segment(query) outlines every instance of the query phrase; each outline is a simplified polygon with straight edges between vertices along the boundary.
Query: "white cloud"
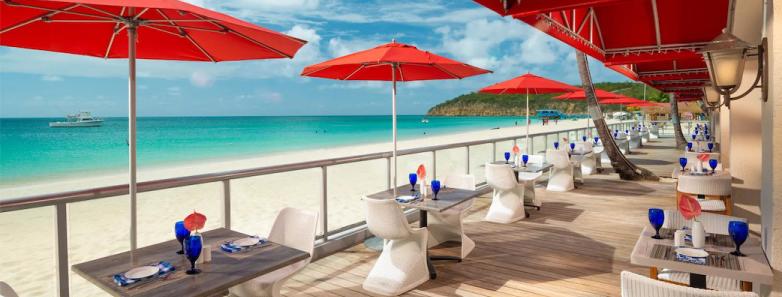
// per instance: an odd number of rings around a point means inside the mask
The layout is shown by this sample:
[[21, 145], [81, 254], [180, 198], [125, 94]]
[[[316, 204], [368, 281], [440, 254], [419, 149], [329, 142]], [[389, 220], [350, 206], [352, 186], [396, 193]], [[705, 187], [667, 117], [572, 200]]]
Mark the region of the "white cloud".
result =
[[206, 72], [200, 71], [196, 71], [191, 74], [190, 79], [191, 84], [198, 87], [205, 87], [213, 85], [214, 79], [211, 75]]
[[174, 87], [169, 87], [166, 89], [169, 96], [181, 96], [181, 89], [180, 87], [172, 86]]
[[328, 45], [328, 52], [331, 57], [337, 57], [342, 56], [359, 51], [366, 50], [374, 47], [384, 42], [378, 40], [356, 39], [345, 39], [338, 37], [329, 40]]

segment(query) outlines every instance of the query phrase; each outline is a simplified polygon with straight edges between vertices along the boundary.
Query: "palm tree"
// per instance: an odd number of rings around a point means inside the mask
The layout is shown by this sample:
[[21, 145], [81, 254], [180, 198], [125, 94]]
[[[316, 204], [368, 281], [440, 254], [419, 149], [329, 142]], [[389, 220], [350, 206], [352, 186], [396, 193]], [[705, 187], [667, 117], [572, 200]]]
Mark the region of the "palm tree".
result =
[[611, 164], [614, 169], [619, 175], [621, 179], [628, 180], [650, 179], [655, 180], [659, 179], [653, 173], [648, 170], [638, 167], [631, 162], [622, 154], [613, 137], [604, 119], [602, 109], [598, 103], [591, 77], [586, 56], [583, 52], [576, 50], [576, 56], [580, 75], [587, 100], [588, 111], [593, 120], [596, 129], [600, 138], [602, 139], [604, 150], [611, 160]]
[[681, 127], [680, 123], [680, 119], [678, 109], [678, 101], [674, 94], [671, 94], [671, 101], [670, 99], [671, 107], [671, 121], [674, 128], [674, 134], [676, 142], [676, 146], [679, 148], [683, 148], [687, 143], [687, 141], [684, 136]]

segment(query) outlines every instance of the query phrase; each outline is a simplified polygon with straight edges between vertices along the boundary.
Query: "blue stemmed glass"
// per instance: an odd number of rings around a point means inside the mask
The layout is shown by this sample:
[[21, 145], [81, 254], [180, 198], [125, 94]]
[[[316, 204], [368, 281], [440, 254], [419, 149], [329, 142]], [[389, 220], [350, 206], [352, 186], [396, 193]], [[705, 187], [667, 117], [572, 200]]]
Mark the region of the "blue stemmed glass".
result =
[[569, 144], [571, 151], [574, 151], [575, 145], [577, 144], [573, 143], [571, 143]]
[[729, 234], [734, 242], [736, 246], [736, 250], [730, 253], [733, 255], [742, 257], [747, 255], [740, 252], [740, 247], [746, 240], [748, 236], [748, 225], [746, 222], [738, 221], [729, 221], [728, 228]]
[[707, 145], [708, 148], [710, 152], [712, 152], [714, 147], [714, 143], [710, 142]]
[[587, 141], [587, 136], [582, 136], [582, 141], [585, 142]]
[[709, 134], [705, 134], [705, 140], [708, 141], [710, 140], [710, 135]]
[[692, 136], [691, 134], [692, 140], [695, 140], [697, 136], [698, 135], [694, 134]]
[[625, 130], [625, 134], [628, 134], [629, 136], [629, 130]]
[[203, 244], [201, 234], [195, 233], [186, 239], [184, 242], [185, 255], [191, 264], [191, 268], [185, 272], [190, 275], [197, 274], [201, 272], [201, 270], [195, 267], [195, 262], [200, 256]]
[[659, 233], [659, 231], [663, 224], [664, 220], [664, 212], [662, 209], [656, 208], [650, 208], [648, 211], [648, 215], [649, 221], [653, 228], [655, 229], [656, 233], [652, 238], [655, 239], [662, 239], [662, 238]]
[[431, 184], [431, 188], [434, 194], [434, 196], [433, 200], [438, 200], [437, 195], [439, 192], [441, 188], [441, 184], [440, 181], [435, 179], [436, 180], [432, 180], [430, 184]]
[[594, 143], [597, 144], [598, 144], [599, 138], [600, 137], [596, 136], [594, 138]]
[[504, 157], [506, 161], [505, 164], [508, 164], [509, 162], [510, 156], [511, 156], [510, 152], [504, 152]]
[[681, 165], [682, 169], [682, 171], [685, 171], [686, 169], [687, 161], [688, 161], [686, 157], [680, 157], [679, 160], [679, 164]]
[[183, 221], [177, 221], [174, 228], [176, 238], [179, 243], [181, 248], [177, 253], [178, 254], [184, 254], [184, 240], [188, 238], [190, 236], [190, 232], [185, 226]]
[[688, 151], [692, 151], [693, 144], [692, 142], [688, 142], [687, 145]]
[[616, 138], [618, 137], [618, 133], [615, 132], [613, 135], [615, 139]]
[[409, 182], [411, 185], [411, 192], [415, 192], [415, 186], [417, 182], [417, 174], [415, 173], [410, 173], [409, 176]]
[[715, 172], [716, 168], [718, 164], [718, 160], [714, 159], [710, 159], [708, 162], [710, 167], [712, 168], [712, 172]]
[[523, 166], [526, 167], [527, 163], [529, 159], [529, 156], [527, 154], [523, 154], [522, 157]]
[[558, 149], [559, 147], [559, 142], [554, 142], [553, 145], [555, 149]]

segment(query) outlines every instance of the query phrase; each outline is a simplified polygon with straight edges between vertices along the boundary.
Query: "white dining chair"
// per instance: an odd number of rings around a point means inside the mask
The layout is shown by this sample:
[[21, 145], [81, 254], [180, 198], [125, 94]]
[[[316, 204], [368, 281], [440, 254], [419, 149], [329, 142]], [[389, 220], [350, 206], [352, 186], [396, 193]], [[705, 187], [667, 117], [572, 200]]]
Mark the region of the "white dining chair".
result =
[[[450, 241], [461, 242], [460, 258], [464, 259], [475, 247], [475, 242], [464, 233], [463, 222], [473, 204], [474, 200], [470, 199], [469, 201], [460, 204], [441, 212], [429, 212], [427, 228], [429, 232], [428, 246], [431, 247]], [[462, 189], [472, 191], [476, 191], [476, 181], [474, 175], [448, 175], [443, 181], [443, 185], [448, 188]]]
[[0, 297], [18, 297], [17, 293], [14, 290], [11, 286], [6, 283], [2, 281], [0, 281]]
[[500, 223], [511, 223], [525, 218], [524, 199], [524, 184], [519, 184], [513, 171], [508, 165], [500, 164], [486, 164], [485, 170], [487, 183], [493, 190], [492, 202], [484, 218], [485, 221]]
[[[535, 190], [535, 185], [542, 175], [542, 172], [532, 174], [518, 174], [520, 183], [523, 179], [524, 191], [523, 197], [524, 199], [524, 205], [536, 208], [538, 210], [540, 210], [542, 203], [537, 197]], [[527, 164], [530, 164], [538, 166], [543, 166], [545, 163], [545, 155], [535, 154], [533, 155], [529, 155], [529, 158]]]
[[[739, 221], [746, 222], [748, 221], [744, 218], [712, 213], [703, 213], [697, 218], [702, 224], [706, 233], [724, 235], [729, 235], [728, 227], [729, 221]], [[738, 280], [727, 278], [706, 275], [706, 282], [707, 288], [714, 290], [727, 291], [739, 291], [741, 287]], [[681, 229], [685, 227], [692, 228], [692, 220], [686, 220], [678, 210], [664, 210], [664, 218], [663, 228], [677, 229]], [[683, 284], [689, 284], [689, 273], [664, 268], [657, 275], [658, 279]]]
[[554, 150], [548, 149], [546, 155], [546, 160], [553, 166], [549, 173], [547, 189], [549, 191], [566, 192], [574, 189], [573, 166], [570, 161], [567, 152], [563, 150]]
[[628, 136], [629, 146], [632, 149], [636, 149], [641, 147], [642, 145], [642, 140], [640, 135], [637, 131], [633, 130], [632, 130]]
[[395, 200], [391, 199], [374, 199], [365, 197], [366, 207], [366, 220], [369, 231], [376, 236], [385, 240], [383, 250], [362, 285], [363, 289], [373, 293], [388, 296], [396, 296], [415, 288], [430, 279], [429, 271], [427, 265], [427, 244], [429, 235], [427, 228], [411, 228], [405, 215]]
[[595, 154], [593, 149], [592, 142], [580, 142], [576, 147], [576, 151], [584, 153], [581, 163], [581, 169], [582, 175], [591, 175], [595, 173], [597, 169], [597, 158]]
[[718, 291], [688, 287], [652, 279], [627, 271], [621, 271], [621, 296], [624, 297], [759, 297], [755, 292], [748, 292], [732, 291], [728, 292], [724, 291]]
[[233, 296], [245, 297], [250, 296], [280, 296], [280, 289], [285, 282], [297, 272], [303, 269], [306, 265], [310, 263], [314, 248], [314, 243], [318, 221], [318, 212], [312, 212], [288, 207], [282, 209], [278, 214], [269, 233], [268, 240], [282, 245], [300, 250], [309, 253], [311, 256], [304, 260], [276, 270], [272, 272], [240, 284], [229, 289], [229, 293]]

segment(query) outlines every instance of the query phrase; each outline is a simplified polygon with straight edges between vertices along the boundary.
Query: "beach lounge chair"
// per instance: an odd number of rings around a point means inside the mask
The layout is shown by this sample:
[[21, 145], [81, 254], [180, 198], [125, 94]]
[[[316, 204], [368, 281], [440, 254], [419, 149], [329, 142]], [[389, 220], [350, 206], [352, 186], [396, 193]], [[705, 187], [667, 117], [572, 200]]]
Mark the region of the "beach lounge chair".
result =
[[551, 191], [564, 192], [569, 191], [574, 189], [573, 165], [571, 163], [567, 152], [563, 150], [551, 150], [547, 150], [546, 161], [553, 165], [552, 169], [550, 170], [547, 190]]
[[388, 296], [393, 296], [401, 294], [415, 288], [430, 279], [429, 270], [427, 266], [427, 244], [429, 235], [427, 228], [412, 228], [397, 202], [392, 199], [373, 199], [365, 197], [366, 205], [366, 220], [369, 231], [376, 236], [386, 240], [383, 249], [376, 262], [363, 283], [362, 288], [373, 293]]
[[4, 282], [0, 281], [0, 296], [5, 297], [18, 297], [17, 293], [15, 292], [11, 286]]
[[[475, 245], [474, 241], [465, 234], [463, 228], [463, 220], [467, 215], [469, 210], [473, 204], [473, 199], [441, 212], [429, 212], [427, 228], [430, 234], [429, 239], [428, 246], [432, 247], [448, 241], [455, 241], [461, 243], [461, 247], [460, 258], [464, 258], [474, 249]], [[476, 188], [475, 176], [471, 175], [448, 175], [444, 180], [444, 185], [449, 188], [465, 189], [474, 191]]]
[[[288, 207], [283, 209], [278, 213], [268, 237], [270, 241], [313, 254], [314, 248], [314, 242], [318, 220], [318, 213]], [[285, 267], [276, 270], [272, 272], [233, 287], [229, 289], [229, 293], [233, 296], [280, 296], [280, 289], [285, 282], [297, 272], [303, 269], [310, 262], [311, 256], [309, 258]]]
[[755, 292], [739, 292], [738, 291], [728, 292], [717, 291], [687, 287], [652, 279], [627, 271], [622, 271], [621, 276], [621, 296], [624, 297], [759, 297]]
[[493, 190], [492, 202], [486, 215], [483, 220], [498, 223], [511, 223], [525, 218], [524, 199], [524, 188], [525, 184], [519, 184], [513, 171], [509, 166], [502, 164], [487, 164], [485, 166], [487, 183]]
[[[746, 222], [747, 220], [743, 218], [718, 214], [704, 212], [699, 216], [699, 220], [703, 225], [704, 229], [707, 233], [714, 234], [728, 235], [728, 225], [730, 221], [741, 221]], [[717, 277], [706, 275], [706, 284], [708, 289], [723, 291], [741, 291], [740, 283], [738, 280], [721, 277]], [[678, 210], [665, 210], [663, 228], [680, 229], [684, 227], [691, 228], [692, 220], [686, 220]], [[657, 273], [656, 278], [670, 282], [685, 285], [689, 283], [689, 273], [671, 270], [663, 268]]]

